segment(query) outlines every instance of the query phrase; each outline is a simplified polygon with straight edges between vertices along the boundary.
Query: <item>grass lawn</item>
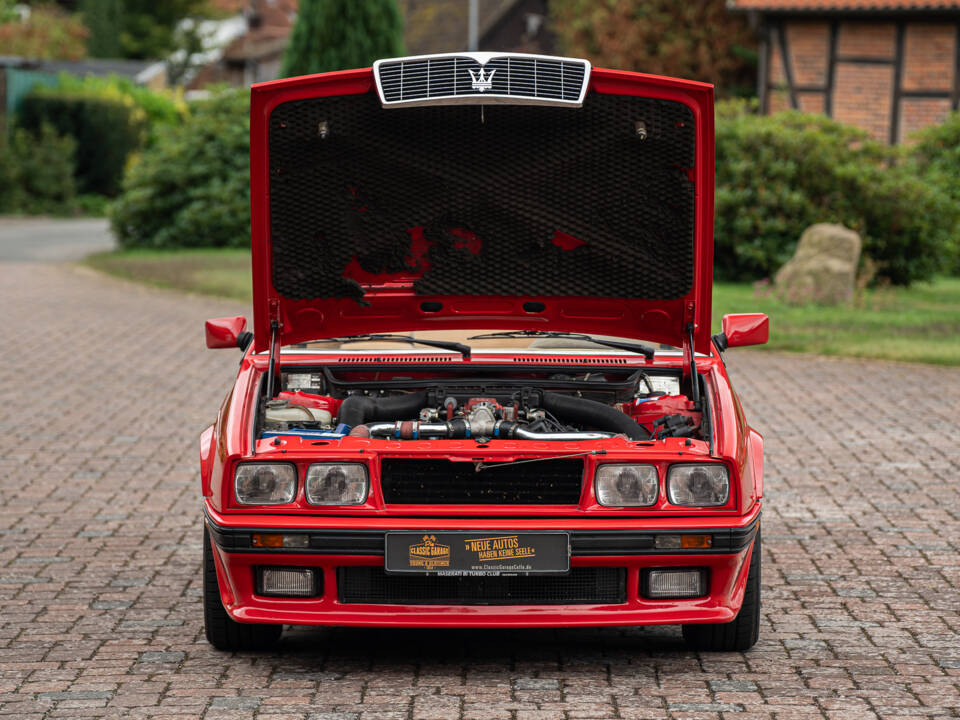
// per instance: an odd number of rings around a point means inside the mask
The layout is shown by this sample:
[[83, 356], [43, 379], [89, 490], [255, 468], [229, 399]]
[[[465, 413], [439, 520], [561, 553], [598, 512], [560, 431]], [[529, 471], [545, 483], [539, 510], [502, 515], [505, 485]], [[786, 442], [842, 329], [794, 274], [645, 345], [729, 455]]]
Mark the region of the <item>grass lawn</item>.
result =
[[143, 250], [119, 251], [95, 254], [86, 259], [86, 264], [102, 272], [145, 284], [195, 293], [246, 300], [251, 298], [251, 286], [250, 253], [246, 250], [221, 249], [217, 250], [183, 250], [179, 251]]
[[784, 304], [765, 292], [756, 292], [751, 284], [716, 283], [714, 293], [714, 327], [719, 330], [722, 314], [738, 312], [764, 312], [770, 317], [771, 335], [766, 350], [810, 352], [827, 355], [882, 359], [952, 365], [960, 365], [960, 278], [941, 277], [930, 283], [916, 284], [909, 288], [883, 288], [864, 291], [852, 307], [795, 307]]
[[[771, 336], [768, 350], [809, 352], [830, 355], [921, 362], [960, 366], [960, 278], [939, 278], [930, 284], [918, 284], [908, 289], [894, 288], [865, 291], [853, 307], [790, 307], [748, 284], [717, 283], [714, 292], [714, 330], [719, 331], [722, 314], [736, 312], [765, 312], [771, 317]], [[251, 285], [249, 252], [242, 250], [195, 250], [191, 251], [124, 251], [94, 255], [86, 261], [92, 268], [131, 280], [173, 289], [245, 300], [249, 300]]]

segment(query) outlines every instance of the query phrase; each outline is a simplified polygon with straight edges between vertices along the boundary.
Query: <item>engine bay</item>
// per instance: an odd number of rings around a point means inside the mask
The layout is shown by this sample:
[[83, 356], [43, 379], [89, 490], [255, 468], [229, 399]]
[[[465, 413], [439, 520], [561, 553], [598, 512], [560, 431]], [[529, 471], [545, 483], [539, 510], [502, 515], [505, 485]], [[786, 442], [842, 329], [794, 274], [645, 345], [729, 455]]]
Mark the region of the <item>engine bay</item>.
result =
[[[256, 437], [296, 436], [329, 440], [352, 437], [400, 440], [473, 439], [481, 443], [495, 438], [526, 441], [586, 441], [622, 436], [634, 441], [654, 441], [670, 437], [709, 440], [709, 427], [704, 428], [704, 408], [691, 399], [690, 377], [683, 377], [681, 370], [620, 368], [505, 368], [437, 369], [431, 372], [402, 365], [352, 368], [292, 368], [280, 374], [280, 391], [274, 398], [260, 397]], [[700, 377], [696, 379], [701, 385], [699, 397], [706, 398]]]

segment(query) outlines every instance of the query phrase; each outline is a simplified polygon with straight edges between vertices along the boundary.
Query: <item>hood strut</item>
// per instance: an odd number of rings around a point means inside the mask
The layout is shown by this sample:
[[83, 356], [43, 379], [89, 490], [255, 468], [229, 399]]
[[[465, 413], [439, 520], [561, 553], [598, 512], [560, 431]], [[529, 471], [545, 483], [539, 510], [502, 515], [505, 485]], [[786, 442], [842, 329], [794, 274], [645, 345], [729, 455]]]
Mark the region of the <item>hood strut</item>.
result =
[[694, 323], [689, 321], [686, 327], [687, 333], [687, 338], [685, 338], [684, 349], [685, 355], [689, 352], [689, 370], [691, 378], [692, 398], [695, 410], [700, 411], [701, 406], [699, 380], [694, 347]]
[[267, 400], [272, 400], [276, 395], [275, 384], [279, 376], [280, 342], [277, 320], [272, 320], [270, 325], [271, 329], [271, 338], [268, 363], [268, 370], [266, 391], [267, 395]]

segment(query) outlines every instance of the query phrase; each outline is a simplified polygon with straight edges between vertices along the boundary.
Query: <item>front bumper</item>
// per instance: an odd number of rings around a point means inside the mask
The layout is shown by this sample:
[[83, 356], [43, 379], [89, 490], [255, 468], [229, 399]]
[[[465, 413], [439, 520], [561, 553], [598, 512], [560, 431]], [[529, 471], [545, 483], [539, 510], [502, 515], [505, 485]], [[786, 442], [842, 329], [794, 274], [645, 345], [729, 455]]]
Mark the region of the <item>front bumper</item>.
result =
[[[553, 519], [468, 519], [351, 518], [337, 523], [330, 518], [221, 514], [206, 506], [205, 519], [213, 548], [222, 601], [229, 615], [238, 622], [336, 626], [471, 627], [617, 626], [730, 622], [736, 617], [742, 603], [753, 541], [759, 527], [760, 506], [741, 518], [713, 517], [577, 521]], [[362, 603], [354, 587], [346, 588], [346, 578], [358, 575], [356, 568], [371, 568], [358, 574], [383, 579], [384, 532], [399, 529], [512, 531], [567, 530], [571, 536], [571, 574], [591, 574], [578, 569], [615, 568], [623, 589], [615, 601], [593, 602], [581, 599], [565, 604], [562, 583], [548, 601], [524, 604], [462, 604], [446, 600], [441, 604], [419, 595], [417, 600]], [[641, 585], [644, 571], [650, 568], [705, 568], [708, 593], [693, 599], [651, 599], [643, 596]], [[256, 586], [257, 567], [312, 567], [321, 577], [322, 594], [308, 598], [282, 598], [259, 595]], [[253, 533], [299, 533], [309, 537], [305, 549], [264, 549], [251, 547]], [[711, 534], [711, 550], [657, 550], [656, 535]], [[610, 578], [612, 569], [600, 572]]]

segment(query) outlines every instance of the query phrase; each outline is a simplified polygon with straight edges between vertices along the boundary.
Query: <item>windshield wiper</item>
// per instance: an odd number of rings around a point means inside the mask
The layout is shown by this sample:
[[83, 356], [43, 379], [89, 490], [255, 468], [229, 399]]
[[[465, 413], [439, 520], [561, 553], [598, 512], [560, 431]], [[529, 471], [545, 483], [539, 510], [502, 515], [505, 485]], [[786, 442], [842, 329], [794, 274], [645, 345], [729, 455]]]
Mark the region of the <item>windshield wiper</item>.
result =
[[469, 358], [471, 354], [470, 346], [457, 342], [425, 339], [393, 334], [362, 334], [350, 336], [330, 338], [326, 342], [338, 342], [342, 344], [371, 341], [404, 342], [460, 352], [465, 358]]
[[601, 339], [587, 334], [555, 331], [529, 330], [521, 330], [517, 331], [507, 331], [471, 336], [468, 340], [504, 338], [524, 338], [528, 337], [539, 338], [560, 338], [581, 340], [599, 345], [643, 354], [647, 360], [652, 360], [655, 354], [655, 350], [645, 345], [620, 341]]

